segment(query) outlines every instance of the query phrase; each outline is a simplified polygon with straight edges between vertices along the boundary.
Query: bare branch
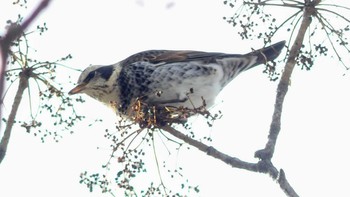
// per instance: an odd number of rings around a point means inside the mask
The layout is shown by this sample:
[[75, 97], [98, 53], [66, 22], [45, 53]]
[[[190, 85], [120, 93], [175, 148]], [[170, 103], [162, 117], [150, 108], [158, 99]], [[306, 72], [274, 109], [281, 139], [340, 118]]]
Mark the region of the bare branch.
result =
[[207, 145], [188, 136], [173, 128], [169, 126], [165, 126], [161, 128], [161, 129], [182, 140], [190, 145], [195, 147], [201, 151], [215, 158], [220, 160], [229, 165], [233, 167], [243, 169], [254, 172], [260, 172], [265, 173], [270, 175], [273, 180], [277, 179], [280, 186], [287, 196], [292, 197], [298, 197], [298, 195], [291, 186], [287, 180], [284, 171], [281, 169], [279, 172], [270, 160], [262, 160], [255, 163], [251, 163], [243, 161], [235, 157], [230, 156], [219, 151], [213, 147]]
[[291, 186], [286, 178], [285, 173], [283, 169], [280, 169], [279, 178], [278, 177], [278, 182], [281, 188], [286, 194], [288, 196], [293, 197], [297, 197], [299, 196], [295, 191], [292, 186]]
[[161, 128], [162, 130], [166, 131], [172, 135], [195, 147], [209, 155], [220, 160], [233, 167], [238, 168], [245, 169], [250, 171], [259, 172], [258, 165], [255, 165], [257, 164], [242, 161], [239, 159], [225, 154], [219, 151], [213, 147], [207, 145], [188, 136], [173, 128], [169, 126], [165, 126]]
[[29, 73], [22, 72], [20, 75], [20, 80], [16, 95], [15, 96], [14, 100], [9, 117], [6, 123], [6, 128], [4, 132], [4, 135], [1, 140], [0, 145], [0, 164], [4, 158], [6, 154], [7, 148], [10, 138], [12, 129], [19, 106], [22, 99], [22, 96], [24, 91], [28, 86]]
[[290, 51], [288, 59], [285, 68], [278, 86], [275, 104], [273, 116], [271, 124], [267, 143], [264, 149], [260, 150], [256, 152], [255, 156], [263, 160], [270, 160], [273, 156], [278, 135], [280, 131], [281, 127], [281, 118], [284, 99], [288, 90], [290, 79], [298, 56], [307, 30], [311, 23], [312, 22], [311, 17], [314, 13], [314, 6], [304, 10], [303, 18], [297, 35], [293, 45]]

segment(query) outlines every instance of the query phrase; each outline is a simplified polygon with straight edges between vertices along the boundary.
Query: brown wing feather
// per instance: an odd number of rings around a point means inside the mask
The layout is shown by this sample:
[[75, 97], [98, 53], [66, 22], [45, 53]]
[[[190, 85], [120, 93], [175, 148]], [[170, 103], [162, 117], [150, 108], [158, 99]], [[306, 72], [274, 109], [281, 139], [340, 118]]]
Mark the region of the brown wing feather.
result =
[[197, 53], [194, 51], [168, 51], [164, 53], [157, 56], [153, 59], [153, 61], [158, 62], [179, 62], [186, 61], [191, 53]]
[[197, 51], [188, 51], [184, 50], [180, 51], [164, 50], [148, 50], [150, 51], [146, 51], [135, 54], [127, 58], [123, 61], [123, 64], [126, 65], [134, 63], [140, 61], [144, 61], [152, 63], [157, 63], [164, 62], [169, 63], [176, 62], [180, 62], [192, 60], [201, 60], [205, 59], [209, 60], [220, 55], [225, 55], [222, 53], [212, 53]]

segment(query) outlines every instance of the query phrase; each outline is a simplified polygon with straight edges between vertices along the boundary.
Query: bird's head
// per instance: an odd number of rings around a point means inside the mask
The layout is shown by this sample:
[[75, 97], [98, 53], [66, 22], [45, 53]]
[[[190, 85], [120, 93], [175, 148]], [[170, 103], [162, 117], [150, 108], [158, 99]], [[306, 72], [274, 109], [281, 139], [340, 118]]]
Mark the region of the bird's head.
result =
[[78, 85], [75, 87], [70, 91], [69, 90], [69, 95], [77, 94], [80, 93], [84, 93], [106, 104], [113, 100], [109, 100], [114, 96], [110, 94], [113, 94], [112, 89], [111, 78], [115, 70], [115, 68], [113, 65], [109, 66], [105, 66], [95, 65], [94, 66], [90, 66], [85, 69], [81, 74], [78, 80]]

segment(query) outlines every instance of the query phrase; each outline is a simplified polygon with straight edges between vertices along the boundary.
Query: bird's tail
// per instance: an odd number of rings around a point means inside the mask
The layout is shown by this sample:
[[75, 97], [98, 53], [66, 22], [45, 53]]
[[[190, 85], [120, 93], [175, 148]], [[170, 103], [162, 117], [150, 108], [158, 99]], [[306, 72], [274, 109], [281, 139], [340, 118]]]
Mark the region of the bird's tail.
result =
[[223, 82], [222, 86], [224, 86], [228, 83], [234, 78], [241, 73], [260, 64], [264, 64], [268, 62], [273, 60], [278, 57], [282, 50], [285, 45], [285, 41], [281, 41], [268, 47], [263, 48], [243, 55], [225, 54], [224, 56], [220, 56], [221, 58], [222, 59], [217, 58], [216, 61], [223, 66], [224, 74], [225, 72], [222, 82]]
[[257, 50], [254, 51], [250, 53], [246, 54], [246, 56], [258, 56], [254, 65], [264, 64], [268, 62], [269, 61], [271, 61], [278, 57], [282, 50], [285, 45], [285, 41], [281, 41], [279, 42], [274, 44], [270, 46]]

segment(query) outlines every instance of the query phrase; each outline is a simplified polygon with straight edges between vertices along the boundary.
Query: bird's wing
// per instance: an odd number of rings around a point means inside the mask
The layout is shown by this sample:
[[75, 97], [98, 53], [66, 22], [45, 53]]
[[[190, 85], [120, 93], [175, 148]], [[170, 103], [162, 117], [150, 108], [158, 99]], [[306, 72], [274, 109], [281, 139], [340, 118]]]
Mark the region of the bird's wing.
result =
[[223, 53], [209, 52], [193, 51], [183, 50], [179, 51], [171, 50], [150, 50], [148, 51], [144, 51], [133, 55], [125, 59], [123, 62], [124, 65], [128, 65], [139, 61], [143, 61], [152, 63], [157, 64], [162, 62], [167, 63], [181, 62], [190, 61], [194, 61], [198, 60], [207, 61], [213, 60], [216, 57], [226, 55]]
[[[200, 66], [203, 65], [211, 60], [215, 61], [214, 57], [223, 53], [210, 53], [194, 51], [177, 51], [154, 50], [150, 51], [147, 51], [136, 54], [122, 61], [121, 68], [118, 79], [119, 89], [120, 87], [121, 109], [119, 110], [127, 109], [134, 98], [143, 98], [153, 104], [162, 104], [181, 103], [186, 101], [186, 92], [188, 92], [191, 87], [188, 88], [189, 85], [174, 87], [174, 83], [177, 84], [177, 81], [181, 79], [182, 83], [192, 83], [193, 80], [202, 77], [212, 75], [216, 73], [215, 69], [210, 67]], [[156, 92], [163, 92], [162, 96], [158, 96]], [[201, 61], [201, 63], [195, 62], [193, 61]], [[186, 66], [186, 69], [181, 68]]]

